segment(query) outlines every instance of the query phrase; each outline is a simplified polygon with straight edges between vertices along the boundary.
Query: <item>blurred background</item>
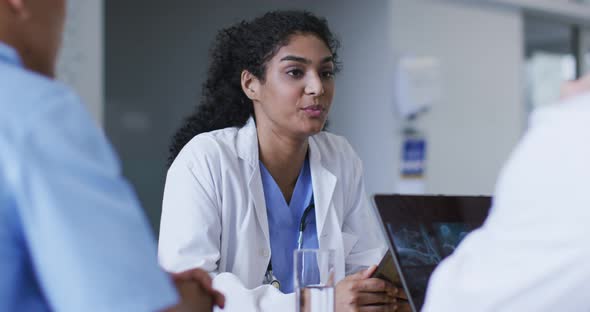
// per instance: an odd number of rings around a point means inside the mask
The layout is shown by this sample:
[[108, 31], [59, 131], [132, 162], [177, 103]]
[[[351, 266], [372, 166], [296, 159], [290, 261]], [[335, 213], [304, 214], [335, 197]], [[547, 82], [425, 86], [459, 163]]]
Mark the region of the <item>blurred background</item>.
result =
[[[590, 66], [590, 1], [546, 0], [374, 0], [357, 1], [337, 0], [227, 0], [124, 0], [70, 0], [66, 35], [59, 66], [59, 78], [73, 86], [81, 95], [120, 155], [124, 173], [134, 185], [154, 229], [158, 230], [169, 143], [175, 131], [198, 104], [208, 64], [208, 54], [213, 38], [219, 29], [274, 9], [305, 9], [325, 17], [342, 42], [340, 54], [344, 69], [336, 80], [336, 95], [330, 117], [330, 131], [345, 136], [364, 160], [367, 194], [398, 192], [444, 194], [490, 195], [502, 165], [526, 128], [532, 109], [555, 103], [561, 82], [581, 76]], [[417, 153], [407, 143], [416, 138], [424, 145]]]

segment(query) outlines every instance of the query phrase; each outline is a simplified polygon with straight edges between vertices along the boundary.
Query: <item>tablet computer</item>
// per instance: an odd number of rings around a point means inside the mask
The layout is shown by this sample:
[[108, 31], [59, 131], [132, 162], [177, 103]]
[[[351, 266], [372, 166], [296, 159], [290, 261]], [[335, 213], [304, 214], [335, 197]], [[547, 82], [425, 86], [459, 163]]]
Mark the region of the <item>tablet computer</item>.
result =
[[404, 289], [413, 311], [420, 311], [424, 302], [428, 281], [436, 266], [446, 257], [452, 253], [466, 235], [471, 231], [482, 225], [488, 214], [491, 204], [491, 198], [487, 196], [442, 196], [420, 195], [377, 195], [373, 197], [375, 211], [387, 240], [389, 249], [374, 275], [376, 277], [383, 278]]

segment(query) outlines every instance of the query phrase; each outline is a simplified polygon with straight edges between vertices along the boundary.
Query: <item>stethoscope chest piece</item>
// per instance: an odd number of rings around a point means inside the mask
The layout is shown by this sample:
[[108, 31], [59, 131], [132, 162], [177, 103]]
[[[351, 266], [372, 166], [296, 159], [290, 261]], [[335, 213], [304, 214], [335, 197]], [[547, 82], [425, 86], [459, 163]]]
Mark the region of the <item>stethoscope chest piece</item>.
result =
[[265, 274], [264, 284], [268, 284], [280, 290], [280, 283], [277, 278], [276, 278], [272, 272], [272, 266], [269, 262], [269, 266], [266, 273]]

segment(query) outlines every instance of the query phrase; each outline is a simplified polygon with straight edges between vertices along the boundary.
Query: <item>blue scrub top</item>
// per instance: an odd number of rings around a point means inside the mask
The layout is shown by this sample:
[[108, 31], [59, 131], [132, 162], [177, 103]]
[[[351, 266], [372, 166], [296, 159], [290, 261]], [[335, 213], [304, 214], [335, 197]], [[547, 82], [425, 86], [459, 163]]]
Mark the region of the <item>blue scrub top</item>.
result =
[[103, 134], [86, 111], [78, 98], [66, 87], [59, 83], [25, 69], [15, 50], [0, 42], [0, 311], [38, 312], [43, 311], [157, 311], [175, 304], [178, 298], [169, 276], [159, 268], [154, 237], [143, 212], [130, 186], [122, 176], [119, 162]]
[[[271, 260], [273, 272], [280, 284], [280, 290], [284, 293], [290, 293], [294, 291], [293, 278], [293, 253], [297, 248], [300, 223], [303, 213], [313, 200], [313, 191], [309, 161], [307, 157], [295, 185], [290, 204], [287, 203], [278, 185], [263, 164], [260, 161], [261, 175], [267, 209], [271, 248]], [[312, 209], [306, 219], [306, 225], [303, 237], [303, 249], [317, 249], [319, 245], [317, 235], [315, 209]]]

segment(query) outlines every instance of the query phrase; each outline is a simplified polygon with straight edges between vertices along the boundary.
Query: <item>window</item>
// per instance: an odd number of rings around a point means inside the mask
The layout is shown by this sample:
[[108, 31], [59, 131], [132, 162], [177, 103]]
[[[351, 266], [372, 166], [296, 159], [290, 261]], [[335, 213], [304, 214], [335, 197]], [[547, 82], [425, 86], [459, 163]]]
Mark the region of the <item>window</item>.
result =
[[590, 39], [590, 33], [584, 33], [579, 25], [555, 21], [547, 18], [532, 16], [525, 16], [525, 73], [527, 102], [529, 110], [555, 103], [559, 97], [560, 88], [563, 82], [575, 79], [583, 74], [586, 68], [590, 69], [590, 54], [581, 52], [585, 50], [584, 38]]

